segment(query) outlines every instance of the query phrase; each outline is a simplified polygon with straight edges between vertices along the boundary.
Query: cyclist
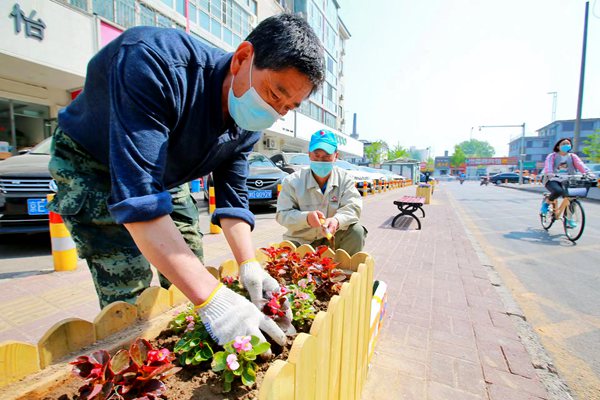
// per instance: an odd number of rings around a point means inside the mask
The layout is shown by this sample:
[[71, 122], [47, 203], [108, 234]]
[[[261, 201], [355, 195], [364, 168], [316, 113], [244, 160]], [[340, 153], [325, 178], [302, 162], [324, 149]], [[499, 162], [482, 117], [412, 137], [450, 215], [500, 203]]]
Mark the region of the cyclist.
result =
[[[547, 213], [549, 208], [550, 203], [559, 197], [567, 194], [562, 184], [562, 177], [565, 175], [573, 175], [576, 170], [592, 177], [593, 175], [576, 154], [570, 152], [572, 148], [572, 143], [570, 138], [564, 138], [557, 141], [553, 148], [553, 152], [546, 157], [544, 168], [542, 172], [545, 185], [550, 194], [542, 204], [540, 212], [543, 215]], [[576, 222], [567, 218], [567, 225], [571, 228], [576, 228]]]

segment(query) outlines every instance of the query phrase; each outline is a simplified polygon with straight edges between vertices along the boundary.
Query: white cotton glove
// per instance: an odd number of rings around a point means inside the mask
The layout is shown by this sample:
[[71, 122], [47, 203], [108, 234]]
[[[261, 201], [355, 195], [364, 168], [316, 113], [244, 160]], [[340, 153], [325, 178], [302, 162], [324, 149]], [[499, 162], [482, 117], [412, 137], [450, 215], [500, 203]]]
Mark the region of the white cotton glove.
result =
[[265, 299], [267, 300], [271, 297], [270, 293], [276, 292], [280, 291], [280, 287], [277, 281], [267, 273], [256, 259], [251, 259], [244, 262], [240, 265], [240, 282], [249, 293], [251, 300], [259, 309], [265, 304]]
[[286, 343], [286, 335], [273, 320], [262, 313], [244, 297], [234, 292], [220, 283], [207, 300], [202, 304], [196, 307], [197, 312], [211, 337], [220, 345], [224, 344], [233, 340], [238, 336], [254, 335], [258, 337], [262, 343], [267, 341], [261, 332], [261, 329], [277, 343], [282, 346]]

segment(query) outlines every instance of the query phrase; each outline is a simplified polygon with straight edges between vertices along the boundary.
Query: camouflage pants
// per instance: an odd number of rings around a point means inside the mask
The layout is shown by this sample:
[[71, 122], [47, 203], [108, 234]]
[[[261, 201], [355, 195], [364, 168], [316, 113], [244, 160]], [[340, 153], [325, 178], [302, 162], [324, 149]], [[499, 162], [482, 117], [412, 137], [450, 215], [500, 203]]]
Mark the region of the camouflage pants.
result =
[[[343, 249], [351, 256], [363, 250], [365, 242], [368, 232], [366, 228], [359, 223], [356, 223], [349, 226], [347, 230], [338, 230], [334, 236], [333, 244], [325, 238], [316, 240], [309, 244], [314, 248], [323, 245], [330, 247], [334, 250]], [[293, 240], [292, 241], [296, 246], [300, 246], [301, 243]]]
[[[76, 244], [79, 257], [86, 260], [92, 275], [100, 303], [101, 308], [115, 301], [126, 301], [135, 304], [136, 297], [151, 284], [152, 272], [149, 263], [140, 252], [126, 228], [122, 225], [116, 223], [109, 213], [107, 202], [110, 192], [110, 177], [108, 168], [95, 160], [79, 145], [58, 128], [53, 137], [51, 150], [50, 173], [57, 183], [58, 191], [48, 208], [61, 215]], [[199, 229], [198, 210], [190, 193], [188, 183], [170, 190], [173, 206], [172, 218], [191, 250], [203, 261], [202, 234]], [[169, 288], [170, 282], [160, 274], [161, 287]]]

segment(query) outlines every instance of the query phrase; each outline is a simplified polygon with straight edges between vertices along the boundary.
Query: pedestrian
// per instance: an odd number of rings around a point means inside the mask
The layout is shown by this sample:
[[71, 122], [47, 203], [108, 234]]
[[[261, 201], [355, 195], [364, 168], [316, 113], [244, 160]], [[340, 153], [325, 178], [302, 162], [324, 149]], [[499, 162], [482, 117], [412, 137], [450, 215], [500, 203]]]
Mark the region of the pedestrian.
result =
[[282, 237], [298, 246], [302, 244], [310, 244], [314, 247], [325, 245], [335, 249], [343, 249], [351, 255], [363, 250], [367, 231], [359, 222], [362, 208], [362, 199], [355, 185], [354, 179], [343, 169], [333, 166], [338, 158], [337, 141], [333, 132], [326, 130], [319, 130], [312, 135], [309, 147], [310, 168], [304, 168], [284, 178], [277, 204], [276, 221], [288, 230]]
[[71, 104], [59, 113], [58, 126], [53, 138], [50, 170], [59, 190], [48, 208], [62, 216], [76, 243], [80, 257], [86, 259], [92, 275], [101, 306], [120, 300], [133, 303], [138, 295], [151, 284], [151, 263], [159, 270], [163, 288], [173, 283], [194, 303], [203, 322], [214, 339], [221, 345], [239, 335], [255, 335], [264, 340], [259, 328], [280, 344], [285, 343], [285, 334], [246, 299], [220, 284], [203, 266], [202, 235], [198, 228], [198, 212], [186, 182], [212, 172], [217, 202], [211, 223], [221, 226], [234, 256], [240, 266], [240, 280], [248, 290], [255, 306], [262, 303], [264, 293], [278, 290], [278, 284], [256, 262], [251, 236], [256, 218], [249, 210], [246, 180], [248, 169], [247, 157], [263, 131], [319, 88], [324, 78], [323, 50], [318, 38], [305, 20], [296, 15], [281, 14], [263, 20], [231, 54], [209, 47], [180, 30], [138, 26], [127, 30], [97, 53], [89, 62], [84, 90]]

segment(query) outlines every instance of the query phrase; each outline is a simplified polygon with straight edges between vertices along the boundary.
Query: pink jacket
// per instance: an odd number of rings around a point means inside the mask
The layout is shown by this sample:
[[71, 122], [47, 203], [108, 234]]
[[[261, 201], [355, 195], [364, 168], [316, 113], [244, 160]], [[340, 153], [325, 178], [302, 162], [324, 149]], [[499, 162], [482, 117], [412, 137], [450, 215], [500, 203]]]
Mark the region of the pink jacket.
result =
[[[550, 174], [554, 173], [554, 166], [555, 158], [557, 154], [556, 152], [551, 152], [546, 158], [543, 171], [541, 172], [544, 174]], [[584, 164], [580, 158], [574, 153], [569, 153], [571, 156], [573, 162], [573, 166], [581, 173], [585, 173], [589, 170]]]

